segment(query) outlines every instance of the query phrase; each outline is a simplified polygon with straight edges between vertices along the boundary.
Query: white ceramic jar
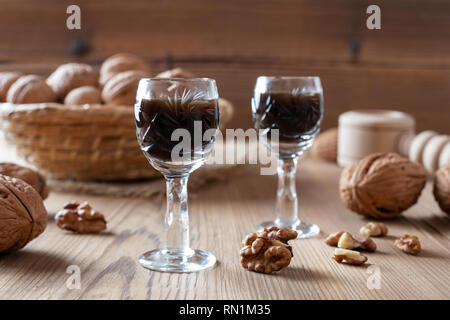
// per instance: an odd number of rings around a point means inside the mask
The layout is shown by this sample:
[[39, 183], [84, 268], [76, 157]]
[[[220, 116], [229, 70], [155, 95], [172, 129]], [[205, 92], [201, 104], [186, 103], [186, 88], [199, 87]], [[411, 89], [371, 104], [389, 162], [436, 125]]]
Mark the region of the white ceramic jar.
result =
[[339, 118], [338, 141], [338, 165], [345, 166], [355, 163], [367, 155], [376, 152], [395, 152], [402, 153], [401, 146], [407, 144], [407, 141], [414, 137], [415, 121], [413, 117], [405, 113], [397, 111], [381, 110], [356, 110], [342, 113]]

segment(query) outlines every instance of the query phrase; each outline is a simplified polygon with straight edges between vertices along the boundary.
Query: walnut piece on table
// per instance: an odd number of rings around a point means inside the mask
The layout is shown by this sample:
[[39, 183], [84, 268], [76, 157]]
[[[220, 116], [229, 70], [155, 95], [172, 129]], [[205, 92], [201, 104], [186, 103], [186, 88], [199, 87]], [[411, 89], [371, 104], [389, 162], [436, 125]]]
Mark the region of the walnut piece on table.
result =
[[80, 204], [75, 201], [73, 201], [66, 204], [63, 209], [56, 214], [55, 219], [56, 223], [59, 228], [79, 233], [96, 233], [106, 229], [106, 221], [104, 217], [100, 212], [93, 210], [91, 206], [86, 202]]
[[366, 237], [362, 239], [356, 238], [355, 238], [350, 234], [346, 232], [343, 233], [338, 242], [338, 247], [340, 248], [353, 250], [351, 249], [359, 249], [373, 252], [376, 251], [377, 247], [375, 243], [370, 237]]
[[397, 248], [404, 252], [409, 254], [416, 255], [421, 252], [421, 245], [417, 236], [415, 236], [406, 234], [401, 237], [401, 238], [396, 240], [394, 244]]
[[241, 258], [241, 265], [248, 270], [268, 274], [274, 271], [278, 271], [289, 265], [293, 255], [291, 246], [288, 245], [288, 241], [297, 237], [297, 232], [286, 228], [271, 227], [269, 228], [265, 228], [261, 233], [251, 233], [244, 238], [240, 252]]
[[339, 248], [351, 250], [356, 249], [364, 250], [374, 252], [377, 248], [376, 244], [370, 237], [358, 238], [353, 237], [349, 232], [340, 231], [329, 235], [325, 241], [325, 243], [331, 246], [336, 246]]
[[367, 257], [361, 254], [360, 252], [356, 251], [339, 248], [336, 248], [334, 254], [333, 259], [339, 263], [343, 263], [353, 265], [360, 265], [364, 264], [367, 260]]
[[373, 237], [382, 237], [388, 234], [388, 229], [387, 227], [384, 223], [380, 222], [370, 222], [365, 225], [366, 226], [361, 227], [360, 232], [361, 235]]
[[345, 232], [346, 231], [340, 231], [331, 234], [326, 238], [325, 243], [331, 246], [337, 246], [340, 238]]

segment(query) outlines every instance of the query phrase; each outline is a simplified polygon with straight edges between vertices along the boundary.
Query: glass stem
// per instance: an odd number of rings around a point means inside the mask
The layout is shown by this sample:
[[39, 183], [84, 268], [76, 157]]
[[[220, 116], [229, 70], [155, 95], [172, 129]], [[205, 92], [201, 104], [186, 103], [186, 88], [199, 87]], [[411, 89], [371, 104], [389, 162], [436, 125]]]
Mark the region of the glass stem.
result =
[[276, 208], [277, 217], [275, 222], [277, 226], [293, 228], [300, 223], [298, 216], [298, 203], [296, 191], [295, 176], [296, 178], [296, 169], [298, 157], [292, 158], [280, 158], [278, 161], [278, 184]]
[[187, 185], [188, 179], [188, 175], [180, 177], [166, 177], [167, 205], [167, 209], [165, 219], [165, 249], [168, 251], [167, 254], [178, 256], [188, 256], [192, 254], [192, 250], [189, 245], [189, 226], [188, 203]]

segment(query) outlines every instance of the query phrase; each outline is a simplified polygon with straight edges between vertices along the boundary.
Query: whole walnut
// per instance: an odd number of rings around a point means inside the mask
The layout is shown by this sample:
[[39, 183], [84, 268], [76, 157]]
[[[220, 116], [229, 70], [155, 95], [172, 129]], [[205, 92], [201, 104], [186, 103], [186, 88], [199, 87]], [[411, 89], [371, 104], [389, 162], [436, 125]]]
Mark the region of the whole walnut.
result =
[[49, 191], [46, 182], [45, 178], [36, 171], [29, 168], [25, 167], [12, 163], [0, 163], [0, 174], [3, 175], [12, 177], [20, 179], [24, 181], [33, 187], [40, 195], [44, 199], [48, 198]]
[[39, 76], [35, 75], [27, 75], [21, 77], [14, 82], [10, 87], [7, 94], [7, 102], [19, 104], [33, 103], [54, 102], [56, 101], [56, 96], [52, 89], [48, 86], [43, 78]]
[[107, 82], [103, 88], [102, 93], [102, 98], [105, 103], [115, 105], [134, 105], [136, 98], [136, 94], [140, 78], [146, 78], [146, 73], [139, 71], [127, 71], [115, 75]]
[[96, 86], [98, 82], [98, 74], [90, 65], [79, 63], [68, 63], [59, 66], [47, 79], [47, 83], [53, 90], [56, 94], [59, 100], [63, 101], [67, 94], [72, 90], [79, 87], [86, 86]]
[[103, 63], [100, 70], [100, 85], [103, 86], [114, 76], [119, 73], [126, 71], [141, 71], [147, 74], [150, 72], [149, 66], [144, 60], [140, 58], [135, 55], [128, 53], [120, 53], [112, 56], [106, 59]]
[[332, 162], [336, 162], [337, 156], [338, 134], [338, 128], [331, 128], [319, 134], [315, 139], [314, 143], [311, 148], [310, 151], [313, 156], [324, 160]]
[[83, 87], [76, 88], [70, 91], [67, 95], [64, 100], [64, 104], [69, 105], [74, 105], [95, 104], [101, 104], [102, 100], [101, 99], [101, 91], [97, 87], [89, 86], [81, 86]]
[[416, 203], [426, 182], [426, 172], [423, 166], [417, 163], [413, 162], [394, 153], [376, 153], [365, 157], [360, 161], [344, 169], [340, 178], [340, 196], [343, 204], [351, 210], [359, 214], [369, 216], [376, 218], [392, 218], [398, 215]]
[[450, 214], [450, 163], [441, 167], [436, 173], [434, 181], [433, 194], [439, 205], [442, 210], [448, 214]]
[[181, 68], [175, 68], [173, 69], [167, 70], [158, 74], [156, 77], [159, 78], [193, 78], [194, 76], [194, 74]]
[[0, 102], [5, 102], [6, 100], [7, 93], [11, 85], [19, 78], [23, 75], [23, 74], [16, 72], [0, 72]]
[[6, 176], [0, 175], [0, 252], [8, 252], [20, 249], [43, 232], [47, 225], [47, 212], [45, 208], [41, 197], [32, 186], [19, 179]]

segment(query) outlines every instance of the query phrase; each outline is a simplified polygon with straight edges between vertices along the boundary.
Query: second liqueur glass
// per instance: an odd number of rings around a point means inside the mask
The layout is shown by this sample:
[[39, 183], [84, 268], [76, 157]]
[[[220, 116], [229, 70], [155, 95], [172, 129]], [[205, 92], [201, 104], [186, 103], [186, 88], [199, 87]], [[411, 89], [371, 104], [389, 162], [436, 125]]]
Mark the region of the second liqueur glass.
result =
[[165, 236], [162, 248], [146, 252], [139, 258], [139, 262], [145, 267], [153, 270], [171, 272], [191, 272], [209, 268], [215, 265], [216, 259], [214, 255], [202, 250], [191, 249], [189, 245], [189, 222], [187, 196], [187, 185], [189, 174], [196, 169], [203, 165], [213, 146], [219, 125], [218, 92], [214, 79], [200, 78], [183, 79], [177, 78], [166, 79], [150, 78], [140, 80], [137, 95], [135, 109], [135, 121], [138, 141], [142, 151], [152, 166], [163, 174], [166, 180], [167, 188], [167, 209], [165, 217]]
[[320, 231], [318, 226], [300, 220], [298, 216], [298, 203], [295, 183], [296, 169], [298, 158], [304, 151], [310, 148], [316, 135], [319, 131], [323, 113], [323, 91], [319, 77], [259, 77], [256, 82], [252, 104], [252, 112], [255, 128], [260, 131], [260, 139], [271, 151], [277, 153], [278, 159], [278, 186], [276, 206], [276, 220], [265, 222], [257, 226], [257, 232], [272, 225], [294, 229], [298, 232], [298, 238], [307, 238], [317, 235]]

